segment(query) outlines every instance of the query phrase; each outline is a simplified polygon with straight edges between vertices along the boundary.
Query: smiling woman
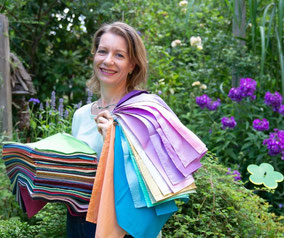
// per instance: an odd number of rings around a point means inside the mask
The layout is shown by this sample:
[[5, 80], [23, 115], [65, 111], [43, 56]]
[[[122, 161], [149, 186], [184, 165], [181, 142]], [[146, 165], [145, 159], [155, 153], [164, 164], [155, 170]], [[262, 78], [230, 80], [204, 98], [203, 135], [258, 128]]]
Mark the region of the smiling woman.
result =
[[124, 38], [118, 35], [109, 32], [102, 35], [97, 51], [94, 58], [94, 68], [96, 76], [98, 79], [100, 84], [100, 88], [104, 91], [106, 87], [115, 89], [117, 91], [121, 91], [122, 94], [125, 93], [127, 78], [132, 72], [135, 66], [135, 63], [131, 61], [128, 55], [128, 48], [124, 39]]
[[189, 194], [196, 188], [192, 174], [201, 166], [200, 160], [207, 150], [203, 143], [179, 121], [177, 117], [161, 98], [146, 91], [138, 90], [146, 82], [147, 70], [146, 50], [142, 41], [135, 29], [124, 23], [116, 22], [101, 27], [95, 34], [93, 42], [93, 76], [87, 84], [93, 91], [99, 95], [99, 99], [78, 109], [74, 114], [72, 125], [72, 133], [74, 137], [83, 141], [96, 151], [99, 163], [88, 208], [87, 214], [75, 216], [68, 211], [67, 222], [67, 238], [90, 238], [88, 237], [115, 238], [131, 237], [140, 238], [156, 238], [165, 223], [177, 209], [174, 200], [179, 198], [188, 199]]
[[[140, 87], [138, 86], [146, 83], [147, 77], [147, 63], [146, 52], [145, 47], [139, 35], [135, 29], [128, 25], [124, 23], [120, 22], [115, 22], [115, 23], [104, 25], [98, 30], [94, 36], [93, 41], [92, 53], [95, 54], [95, 58], [101, 54], [105, 54], [108, 49], [99, 49], [102, 43], [101, 39], [104, 38], [109, 45], [113, 50], [116, 46], [118, 49], [116, 50], [123, 50], [122, 55], [127, 57], [128, 61], [132, 64], [134, 64], [134, 68], [132, 69], [131, 74], [127, 75], [126, 89], [128, 93], [129, 92]], [[93, 75], [91, 79], [87, 82], [87, 86], [91, 88], [95, 93], [100, 93], [100, 85], [98, 76], [96, 73], [96, 67], [94, 67]], [[121, 45], [116, 42], [117, 39], [121, 39], [120, 40]], [[103, 37], [107, 32], [111, 34], [106, 34], [109, 37]], [[114, 44], [116, 45], [114, 48]], [[119, 55], [116, 56], [119, 57]]]

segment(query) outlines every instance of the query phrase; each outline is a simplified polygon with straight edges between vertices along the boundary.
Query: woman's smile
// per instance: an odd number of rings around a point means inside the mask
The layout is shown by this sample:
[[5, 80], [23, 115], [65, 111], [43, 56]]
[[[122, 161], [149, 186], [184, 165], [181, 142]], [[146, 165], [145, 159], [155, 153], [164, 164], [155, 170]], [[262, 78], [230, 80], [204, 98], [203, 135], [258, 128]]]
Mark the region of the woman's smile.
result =
[[115, 74], [116, 72], [117, 74], [117, 71], [110, 69], [100, 67], [100, 69], [102, 73], [103, 74], [109, 76], [111, 76]]

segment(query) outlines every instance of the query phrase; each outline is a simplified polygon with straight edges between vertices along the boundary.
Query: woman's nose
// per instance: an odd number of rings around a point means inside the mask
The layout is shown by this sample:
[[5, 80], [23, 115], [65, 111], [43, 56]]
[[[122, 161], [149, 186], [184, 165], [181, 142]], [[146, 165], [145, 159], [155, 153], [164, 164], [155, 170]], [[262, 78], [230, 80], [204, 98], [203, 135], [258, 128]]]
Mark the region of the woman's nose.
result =
[[107, 64], [113, 64], [113, 59], [112, 54], [108, 53], [110, 54], [107, 54], [104, 60], [104, 63]]

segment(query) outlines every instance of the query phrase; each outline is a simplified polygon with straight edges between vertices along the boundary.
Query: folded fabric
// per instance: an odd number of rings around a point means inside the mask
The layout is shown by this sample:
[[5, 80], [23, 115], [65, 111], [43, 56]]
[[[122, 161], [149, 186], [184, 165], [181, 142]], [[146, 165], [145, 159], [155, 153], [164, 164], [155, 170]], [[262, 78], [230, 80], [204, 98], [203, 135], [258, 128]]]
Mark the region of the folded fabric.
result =
[[25, 210], [30, 218], [34, 215], [48, 202], [61, 202], [66, 204], [71, 214], [78, 215], [87, 211], [97, 167], [96, 153], [87, 145], [81, 141], [68, 134], [62, 133], [57, 134], [34, 143], [22, 144], [23, 143], [9, 142], [4, 144], [2, 153], [6, 168], [7, 174], [11, 181], [13, 194], [16, 194], [16, 199], [21, 207]]

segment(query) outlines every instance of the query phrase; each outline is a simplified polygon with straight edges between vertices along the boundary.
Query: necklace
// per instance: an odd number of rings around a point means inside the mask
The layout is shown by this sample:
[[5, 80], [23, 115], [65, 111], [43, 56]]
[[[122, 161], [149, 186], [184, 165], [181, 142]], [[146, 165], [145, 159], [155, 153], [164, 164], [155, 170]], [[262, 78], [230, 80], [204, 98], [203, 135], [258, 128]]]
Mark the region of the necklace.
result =
[[117, 104], [117, 103], [106, 105], [108, 106], [99, 106], [97, 102], [96, 105], [96, 107], [101, 110], [102, 109], [106, 109], [112, 106], [116, 106]]

